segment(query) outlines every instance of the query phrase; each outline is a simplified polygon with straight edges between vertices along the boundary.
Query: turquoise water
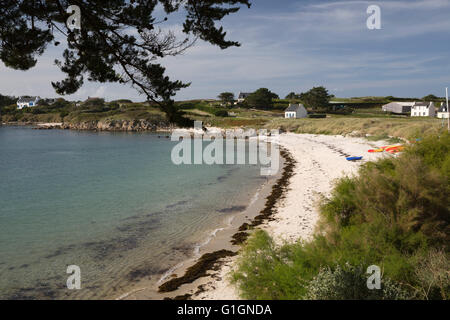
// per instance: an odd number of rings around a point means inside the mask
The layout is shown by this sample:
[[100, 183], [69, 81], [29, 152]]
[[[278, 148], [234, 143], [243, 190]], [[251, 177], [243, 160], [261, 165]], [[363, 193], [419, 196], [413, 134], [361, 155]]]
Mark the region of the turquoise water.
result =
[[[158, 278], [170, 268], [191, 255], [195, 246], [203, 240], [211, 230], [218, 227], [233, 211], [242, 210], [263, 180], [258, 166], [218, 165], [210, 166], [204, 165], [174, 166], [169, 156], [175, 143], [155, 134], [103, 133], [51, 130], [35, 130], [25, 127], [0, 127], [0, 299], [48, 299], [61, 298], [78, 299], [101, 298], [121, 293], [131, 283], [143, 277]], [[66, 290], [67, 265], [77, 265], [81, 268], [82, 290]]]

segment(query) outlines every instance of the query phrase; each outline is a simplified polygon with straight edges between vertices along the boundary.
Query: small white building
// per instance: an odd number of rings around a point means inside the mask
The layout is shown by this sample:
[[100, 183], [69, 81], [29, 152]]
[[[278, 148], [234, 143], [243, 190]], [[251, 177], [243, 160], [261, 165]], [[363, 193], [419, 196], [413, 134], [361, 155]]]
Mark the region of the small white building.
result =
[[444, 103], [442, 103], [440, 108], [439, 109], [437, 115], [437, 117], [441, 119], [445, 119], [449, 118], [449, 111], [447, 107], [447, 105], [444, 101]]
[[412, 107], [411, 110], [411, 117], [434, 117], [436, 116], [436, 112], [434, 102], [415, 102]]
[[251, 95], [251, 93], [247, 93], [239, 92], [238, 98], [236, 104], [244, 102], [246, 98], [250, 95]]
[[37, 106], [39, 101], [40, 101], [40, 97], [20, 97], [17, 102], [18, 109], [22, 109], [26, 107], [32, 107]]
[[285, 111], [285, 118], [306, 118], [307, 116], [307, 111], [305, 107], [301, 104], [290, 104], [288, 108]]
[[411, 112], [412, 106], [413, 106], [415, 102], [392, 102], [390, 103], [382, 106], [382, 111], [387, 112], [398, 114], [406, 114]]

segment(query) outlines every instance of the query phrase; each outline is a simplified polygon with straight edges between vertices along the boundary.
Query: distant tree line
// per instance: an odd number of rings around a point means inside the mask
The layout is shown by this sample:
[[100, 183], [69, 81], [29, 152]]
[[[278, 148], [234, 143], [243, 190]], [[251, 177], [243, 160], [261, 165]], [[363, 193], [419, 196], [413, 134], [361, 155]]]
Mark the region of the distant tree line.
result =
[[17, 99], [16, 97], [9, 96], [5, 96], [0, 94], [0, 119], [2, 119], [2, 114], [4, 113], [4, 109], [9, 106], [16, 103]]
[[[331, 99], [335, 98], [335, 95], [329, 93], [327, 89], [323, 86], [319, 86], [302, 93], [291, 92], [286, 96], [284, 100], [280, 100], [279, 96], [266, 88], [261, 88], [249, 95], [244, 102], [238, 103], [238, 107], [260, 109], [264, 110], [281, 109], [286, 108], [288, 103], [302, 103], [309, 109], [315, 112], [336, 112], [330, 104]], [[445, 101], [445, 98], [438, 97], [432, 94], [420, 98], [401, 98], [392, 96], [382, 97], [373, 97], [351, 98], [346, 104], [356, 105], [361, 104], [367, 107], [375, 107], [393, 101], [429, 101], [440, 102]], [[234, 94], [229, 92], [225, 92], [218, 95], [223, 105], [232, 105], [235, 100]], [[346, 111], [350, 112], [352, 108], [348, 108]]]
[[3, 107], [11, 105], [16, 103], [17, 99], [16, 97], [10, 96], [5, 96], [1, 94], [0, 95], [0, 107]]
[[[294, 100], [301, 101], [305, 106], [314, 110], [324, 109], [328, 108], [330, 99], [334, 97], [334, 95], [329, 94], [327, 88], [320, 86], [322, 87], [315, 87], [305, 93], [297, 94], [294, 91], [288, 94], [285, 99], [294, 102]], [[275, 109], [274, 103], [275, 105], [276, 100], [280, 100], [279, 95], [266, 88], [260, 88], [247, 97], [244, 102], [240, 103], [239, 107], [267, 110]], [[234, 94], [227, 92], [219, 94], [219, 99], [225, 104], [232, 104], [234, 100]], [[277, 108], [279, 107], [279, 103], [277, 103]], [[282, 106], [285, 107], [285, 102]]]

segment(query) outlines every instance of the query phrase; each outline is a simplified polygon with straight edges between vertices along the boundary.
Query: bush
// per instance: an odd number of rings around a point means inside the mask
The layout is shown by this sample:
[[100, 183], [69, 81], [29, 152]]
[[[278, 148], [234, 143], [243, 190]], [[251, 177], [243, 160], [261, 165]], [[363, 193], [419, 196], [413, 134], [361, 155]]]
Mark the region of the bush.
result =
[[[297, 253], [289, 247], [276, 247], [274, 242], [266, 232], [261, 230], [256, 230], [254, 234], [248, 239], [238, 262], [238, 269], [232, 273], [232, 282], [238, 284], [244, 298], [252, 300], [296, 300], [302, 298], [307, 292], [306, 287], [308, 283], [307, 280], [312, 279], [315, 273], [314, 271], [319, 269], [320, 265], [317, 265], [312, 272], [309, 266], [308, 268], [309, 260], [301, 248]], [[305, 259], [301, 259], [304, 255]]]
[[448, 134], [439, 138], [435, 137], [429, 145], [428, 139], [413, 146], [397, 158], [383, 159], [374, 163], [369, 163], [361, 168], [358, 177], [342, 179], [338, 182], [331, 198], [324, 206], [323, 210], [330, 219], [334, 214], [334, 220], [338, 223], [337, 228], [344, 227], [348, 225], [360, 225], [364, 223], [381, 223], [386, 225], [385, 229], [399, 229], [403, 235], [422, 233], [432, 242], [446, 243], [450, 240], [448, 235], [449, 221], [449, 202], [446, 194], [449, 190], [449, 172], [445, 168], [450, 157]]
[[380, 290], [375, 289], [373, 290], [368, 289], [367, 284], [368, 275], [365, 268], [361, 265], [356, 267], [346, 263], [344, 267], [337, 265], [334, 271], [329, 267], [321, 269], [319, 273], [309, 284], [306, 299], [313, 300], [404, 300], [412, 298], [411, 293], [404, 289], [399, 285], [387, 278], [382, 277]]
[[69, 112], [66, 110], [64, 110], [60, 112], [60, 115], [61, 119], [62, 119], [68, 115], [69, 115]]
[[415, 270], [415, 274], [417, 277], [419, 285], [416, 288], [418, 294], [424, 299], [450, 299], [450, 255], [443, 250], [432, 249], [425, 258], [419, 260]]
[[[266, 233], [258, 231], [248, 241], [232, 278], [238, 284], [244, 298], [251, 299], [391, 299], [414, 298], [406, 289], [420, 299], [447, 299], [449, 295], [449, 262], [448, 255], [450, 208], [448, 199], [449, 181], [450, 138], [448, 132], [437, 136], [426, 137], [420, 142], [413, 145], [396, 158], [385, 158], [362, 166], [356, 177], [344, 177], [337, 182], [329, 199], [324, 199], [321, 209], [321, 230], [311, 242], [287, 244], [277, 248]], [[360, 284], [364, 266], [376, 265], [383, 269], [384, 286], [382, 291], [375, 293], [369, 292]]]
[[214, 115], [218, 117], [228, 117], [229, 115], [227, 110], [218, 110], [214, 112]]

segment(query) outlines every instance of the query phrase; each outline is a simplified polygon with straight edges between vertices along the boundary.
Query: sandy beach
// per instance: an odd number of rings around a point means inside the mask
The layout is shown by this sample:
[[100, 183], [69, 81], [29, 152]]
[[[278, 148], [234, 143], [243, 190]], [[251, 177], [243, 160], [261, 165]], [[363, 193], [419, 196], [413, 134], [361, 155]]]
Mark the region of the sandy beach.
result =
[[[333, 181], [345, 175], [350, 175], [357, 172], [359, 166], [364, 162], [374, 160], [387, 154], [366, 152], [375, 146], [384, 145], [382, 141], [374, 143], [362, 138], [354, 138], [350, 137], [300, 134], [281, 134], [279, 141], [280, 145], [288, 150], [297, 162], [294, 171], [294, 175], [291, 179], [288, 191], [284, 199], [277, 204], [277, 210], [273, 221], [266, 222], [259, 227], [265, 230], [279, 243], [286, 241], [292, 242], [302, 239], [306, 241], [313, 235], [319, 216], [317, 204], [321, 196], [328, 196], [332, 188]], [[225, 259], [221, 269], [208, 278], [203, 278], [203, 287], [205, 291], [191, 298], [200, 300], [235, 300], [239, 299], [238, 289], [229, 282], [228, 275], [239, 256]], [[350, 162], [346, 160], [346, 156], [364, 156], [363, 160], [358, 162]]]
[[[369, 149], [387, 144], [383, 141], [371, 142], [363, 138], [288, 133], [279, 135], [278, 142], [281, 148], [287, 151], [295, 163], [292, 176], [289, 180], [289, 186], [282, 199], [276, 203], [273, 216], [257, 227], [267, 231], [279, 244], [284, 241], [293, 242], [301, 239], [307, 241], [313, 235], [319, 216], [317, 205], [322, 196], [328, 196], [335, 180], [345, 175], [355, 174], [362, 163], [373, 160], [386, 155], [381, 153], [368, 153]], [[224, 228], [215, 231], [214, 235], [206, 245], [202, 246], [196, 256], [175, 268], [156, 284], [149, 282], [142, 282], [133, 291], [116, 298], [141, 300], [145, 299], [184, 298], [199, 300], [239, 300], [239, 293], [236, 287], [229, 282], [229, 274], [235, 265], [239, 255], [221, 259], [218, 267], [208, 271], [208, 276], [200, 278], [190, 283], [183, 284], [176, 290], [162, 294], [157, 291], [157, 287], [166, 281], [182, 276], [189, 267], [193, 266], [201, 255], [225, 249], [236, 252], [241, 247], [230, 244], [230, 239], [244, 222], [250, 223], [264, 208], [266, 201], [276, 180], [282, 176], [281, 171], [277, 176], [271, 177], [260, 189], [252, 202], [245, 211], [233, 217]], [[349, 156], [364, 156], [362, 161], [352, 162], [345, 160]]]

